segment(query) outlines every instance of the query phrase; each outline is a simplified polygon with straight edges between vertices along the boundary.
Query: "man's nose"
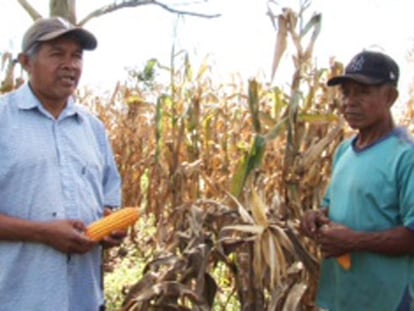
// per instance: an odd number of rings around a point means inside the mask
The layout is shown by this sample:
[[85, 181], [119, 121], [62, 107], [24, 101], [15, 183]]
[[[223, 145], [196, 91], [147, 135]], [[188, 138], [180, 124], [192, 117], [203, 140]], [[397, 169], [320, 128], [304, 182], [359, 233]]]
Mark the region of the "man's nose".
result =
[[81, 67], [82, 63], [81, 59], [75, 57], [67, 56], [69, 57], [65, 57], [63, 63], [62, 62], [62, 67], [66, 68], [77, 69]]
[[357, 105], [359, 101], [359, 97], [357, 93], [353, 92], [349, 92], [343, 99], [343, 104], [346, 105]]

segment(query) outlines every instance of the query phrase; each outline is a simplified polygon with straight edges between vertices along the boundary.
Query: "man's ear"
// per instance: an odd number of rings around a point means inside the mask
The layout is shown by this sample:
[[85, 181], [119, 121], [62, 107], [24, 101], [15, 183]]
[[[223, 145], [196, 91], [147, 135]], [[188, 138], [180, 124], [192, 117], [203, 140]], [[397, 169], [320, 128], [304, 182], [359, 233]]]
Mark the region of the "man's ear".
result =
[[21, 53], [18, 56], [18, 61], [22, 67], [22, 68], [28, 72], [30, 72], [30, 58], [27, 54]]
[[399, 95], [399, 93], [396, 87], [394, 86], [389, 86], [387, 89], [387, 102], [388, 102], [390, 107], [394, 104], [397, 99]]

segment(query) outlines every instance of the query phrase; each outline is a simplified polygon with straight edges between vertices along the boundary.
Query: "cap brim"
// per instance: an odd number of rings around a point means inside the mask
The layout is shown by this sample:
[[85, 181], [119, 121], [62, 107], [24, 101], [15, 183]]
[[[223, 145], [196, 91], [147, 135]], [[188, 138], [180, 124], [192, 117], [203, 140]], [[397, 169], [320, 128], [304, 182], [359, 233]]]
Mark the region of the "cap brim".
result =
[[369, 85], [378, 85], [384, 82], [383, 79], [377, 79], [363, 75], [359, 74], [344, 74], [346, 75], [338, 76], [334, 77], [328, 80], [327, 83], [328, 86], [333, 86], [342, 84], [345, 82], [354, 81], [362, 84]]
[[71, 29], [65, 29], [52, 32], [45, 35], [39, 38], [37, 41], [43, 42], [55, 39], [62, 36], [66, 35], [70, 35], [79, 40], [80, 46], [81, 44], [82, 49], [89, 50], [94, 50], [97, 46], [97, 41], [94, 35], [88, 31], [84, 29], [80, 28], [73, 28]]

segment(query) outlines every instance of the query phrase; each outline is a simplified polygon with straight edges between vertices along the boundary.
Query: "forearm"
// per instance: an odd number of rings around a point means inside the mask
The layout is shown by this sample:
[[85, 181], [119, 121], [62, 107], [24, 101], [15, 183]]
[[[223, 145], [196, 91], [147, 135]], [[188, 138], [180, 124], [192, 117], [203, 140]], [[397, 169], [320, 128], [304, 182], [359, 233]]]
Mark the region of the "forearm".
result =
[[42, 242], [43, 233], [45, 229], [42, 223], [38, 223], [31, 221], [24, 220], [0, 214], [0, 241], [10, 241], [33, 242]]
[[414, 232], [402, 226], [393, 229], [381, 232], [370, 233], [356, 232], [355, 234], [353, 246], [351, 251], [362, 252], [368, 252], [377, 253], [390, 256], [400, 256], [410, 254], [414, 254]]
[[96, 242], [88, 238], [84, 233], [86, 227], [83, 222], [76, 220], [62, 220], [46, 222], [39, 222], [24, 220], [0, 214], [0, 244], [2, 241], [17, 242], [26, 242], [43, 244], [51, 247], [63, 253], [70, 253], [83, 254], [91, 250], [96, 244]]

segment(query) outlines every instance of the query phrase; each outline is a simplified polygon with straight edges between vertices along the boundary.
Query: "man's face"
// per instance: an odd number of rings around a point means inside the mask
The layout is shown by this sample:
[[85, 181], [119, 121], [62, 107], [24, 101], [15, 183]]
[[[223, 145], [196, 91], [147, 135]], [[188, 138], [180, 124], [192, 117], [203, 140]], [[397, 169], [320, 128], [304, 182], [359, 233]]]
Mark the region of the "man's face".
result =
[[50, 102], [55, 102], [58, 104], [64, 101], [73, 94], [78, 84], [82, 70], [82, 49], [78, 41], [68, 37], [61, 37], [50, 41], [42, 43], [37, 54], [27, 60], [26, 69], [30, 76], [30, 83], [35, 93], [39, 96], [40, 100], [46, 100]]
[[391, 93], [393, 87], [388, 85], [376, 86], [365, 85], [350, 80], [341, 85], [342, 99], [342, 111], [346, 121], [354, 129], [362, 130], [383, 125], [384, 122], [389, 122], [390, 113], [390, 109], [395, 99]]

